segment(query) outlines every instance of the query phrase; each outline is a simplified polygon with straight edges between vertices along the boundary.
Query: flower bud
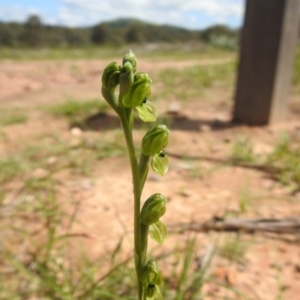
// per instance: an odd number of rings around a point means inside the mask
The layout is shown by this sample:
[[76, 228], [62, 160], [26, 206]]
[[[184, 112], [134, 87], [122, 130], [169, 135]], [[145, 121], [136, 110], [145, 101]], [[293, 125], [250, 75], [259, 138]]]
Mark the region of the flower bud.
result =
[[144, 287], [143, 298], [143, 299], [148, 300], [162, 300], [162, 296], [161, 294], [158, 286], [152, 283], [149, 283], [148, 286]]
[[161, 283], [161, 277], [154, 260], [149, 260], [142, 270], [142, 274], [141, 279], [143, 286], [143, 299], [150, 300], [162, 300], [162, 298], [158, 285], [162, 284]]
[[133, 70], [133, 73], [137, 72], [136, 71], [137, 64], [137, 60], [133, 52], [130, 50], [129, 52], [124, 55], [123, 60], [123, 65], [127, 64], [126, 63], [126, 62], [130, 62], [132, 66]]
[[121, 70], [120, 81], [120, 95], [122, 95], [122, 96], [129, 91], [134, 81], [134, 75], [133, 68], [131, 63], [127, 61], [123, 66]]
[[144, 286], [148, 286], [151, 283], [156, 285], [160, 285], [161, 283], [161, 277], [156, 264], [154, 260], [152, 259], [150, 259], [144, 267], [143, 266], [141, 280]]
[[145, 73], [136, 73], [134, 77], [134, 81], [131, 87], [124, 96], [123, 102], [126, 107], [134, 108], [143, 104], [144, 99], [149, 97], [151, 93], [151, 83], [152, 81], [149, 76]]
[[144, 225], [150, 225], [157, 222], [161, 216], [163, 216], [166, 210], [166, 199], [162, 194], [156, 193], [147, 199], [142, 208], [141, 213], [141, 223]]
[[168, 135], [170, 131], [169, 130], [165, 125], [158, 125], [153, 128], [147, 132], [142, 141], [142, 152], [144, 155], [153, 156], [161, 151], [167, 146], [168, 142]]
[[121, 68], [118, 63], [114, 62], [113, 62], [109, 64], [105, 69], [102, 76], [102, 84], [104, 87], [110, 91], [114, 91], [114, 90], [119, 83], [120, 72]]

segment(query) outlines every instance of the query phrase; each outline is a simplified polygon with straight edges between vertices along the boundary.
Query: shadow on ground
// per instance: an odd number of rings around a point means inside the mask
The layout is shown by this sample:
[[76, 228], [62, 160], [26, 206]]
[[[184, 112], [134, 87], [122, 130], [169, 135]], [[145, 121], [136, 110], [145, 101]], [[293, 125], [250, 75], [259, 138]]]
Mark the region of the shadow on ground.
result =
[[[198, 131], [205, 126], [210, 130], [215, 131], [223, 130], [233, 128], [239, 125], [230, 121], [212, 120], [191, 119], [185, 116], [179, 116], [165, 115], [160, 118], [157, 121], [158, 124], [164, 124], [172, 130], [191, 131]], [[115, 129], [116, 128], [120, 128], [120, 122], [117, 116], [113, 116], [105, 113], [98, 113], [98, 114], [91, 116], [86, 119], [81, 123], [75, 123], [71, 124], [71, 127], [79, 127], [83, 130], [99, 131]], [[135, 117], [135, 129], [145, 129], [153, 127], [153, 123], [145, 123]]]

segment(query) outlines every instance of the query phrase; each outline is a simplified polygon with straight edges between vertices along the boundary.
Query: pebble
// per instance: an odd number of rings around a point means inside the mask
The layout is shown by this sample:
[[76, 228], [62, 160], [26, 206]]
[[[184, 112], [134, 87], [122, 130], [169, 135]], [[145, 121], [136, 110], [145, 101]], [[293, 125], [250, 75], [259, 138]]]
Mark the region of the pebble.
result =
[[298, 264], [296, 264], [295, 267], [295, 272], [300, 273], [300, 263]]
[[76, 136], [81, 136], [82, 134], [82, 130], [80, 128], [76, 127], [72, 128], [70, 132], [71, 132], [72, 135], [78, 137]]
[[193, 170], [194, 168], [191, 164], [182, 162], [176, 164], [176, 168], [184, 170]]
[[151, 174], [148, 176], [148, 180], [154, 182], [159, 182], [160, 180], [159, 176], [155, 174]]
[[58, 158], [56, 156], [52, 156], [48, 158], [46, 162], [47, 162], [48, 165], [53, 165], [57, 162]]
[[209, 125], [203, 124], [199, 126], [199, 130], [202, 132], [207, 132], [211, 131], [211, 127]]
[[167, 113], [171, 115], [176, 116], [180, 115], [180, 114], [182, 110], [181, 104], [178, 102], [172, 102], [168, 105], [167, 109]]
[[49, 171], [46, 170], [42, 168], [38, 168], [34, 170], [32, 174], [32, 177], [38, 180], [41, 180], [47, 178], [49, 175]]
[[261, 186], [262, 187], [266, 189], [270, 189], [274, 184], [274, 181], [270, 179], [266, 179], [262, 180], [260, 184]]
[[235, 269], [236, 268], [230, 268], [227, 272], [226, 277], [226, 281], [227, 281], [229, 285], [233, 286], [237, 284], [237, 273]]

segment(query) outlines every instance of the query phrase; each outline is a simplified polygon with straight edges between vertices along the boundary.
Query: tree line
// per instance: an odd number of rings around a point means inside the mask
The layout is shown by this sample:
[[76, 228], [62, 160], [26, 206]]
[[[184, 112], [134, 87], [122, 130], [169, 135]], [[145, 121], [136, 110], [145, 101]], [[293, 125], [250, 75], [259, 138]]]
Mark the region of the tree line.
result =
[[93, 45], [110, 44], [120, 45], [126, 43], [153, 43], [157, 42], [176, 43], [180, 43], [192, 41], [200, 41], [227, 48], [233, 48], [238, 44], [239, 34], [239, 30], [230, 28], [224, 25], [215, 25], [203, 30], [190, 30], [172, 26], [164, 25], [156, 25], [147, 23], [134, 19], [120, 19], [108, 22], [103, 22], [91, 27], [79, 28], [72, 28], [61, 26], [52, 26], [44, 24], [39, 16], [35, 15], [30, 15], [24, 24], [12, 22], [8, 23], [0, 22], [0, 47], [32, 47], [36, 48], [41, 47], [81, 47]]

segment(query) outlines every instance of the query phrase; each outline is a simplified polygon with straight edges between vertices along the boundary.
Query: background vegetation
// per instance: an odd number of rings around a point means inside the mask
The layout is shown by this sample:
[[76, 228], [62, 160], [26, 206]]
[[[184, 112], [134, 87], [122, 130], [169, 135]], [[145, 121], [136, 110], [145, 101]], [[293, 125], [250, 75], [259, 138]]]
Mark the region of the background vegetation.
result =
[[120, 19], [108, 22], [99, 23], [92, 27], [80, 28], [72, 28], [57, 26], [44, 25], [40, 17], [32, 14], [24, 24], [16, 23], [0, 23], [0, 47], [75, 47], [79, 47], [95, 45], [111, 44], [120, 45], [126, 43], [148, 43], [161, 42], [174, 43], [190, 41], [201, 41], [205, 43], [210, 43], [227, 48], [235, 48], [239, 38], [239, 30], [230, 28], [224, 25], [218, 25], [210, 27], [204, 30], [189, 30], [167, 25], [157, 25], [146, 23], [136, 19]]

